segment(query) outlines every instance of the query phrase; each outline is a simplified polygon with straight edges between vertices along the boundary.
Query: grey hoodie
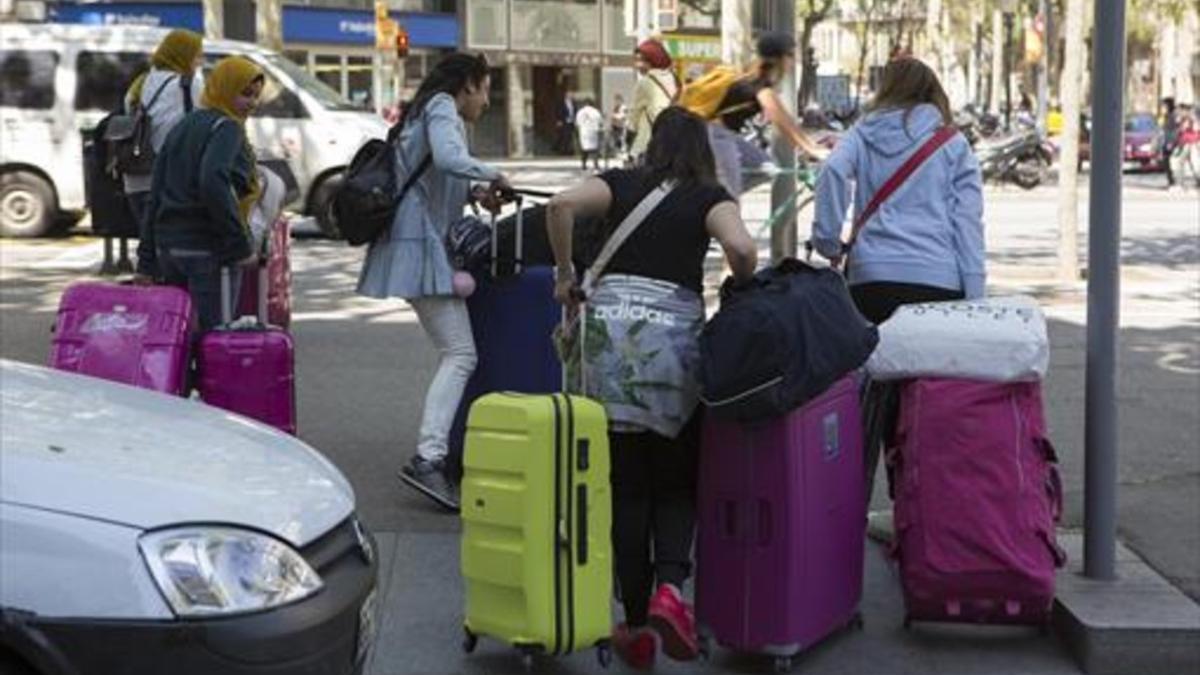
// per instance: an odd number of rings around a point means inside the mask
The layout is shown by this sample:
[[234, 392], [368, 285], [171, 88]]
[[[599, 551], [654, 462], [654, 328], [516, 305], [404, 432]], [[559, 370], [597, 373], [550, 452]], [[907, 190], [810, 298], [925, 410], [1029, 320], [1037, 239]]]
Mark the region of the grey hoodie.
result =
[[[967, 298], [983, 297], [986, 278], [982, 188], [979, 165], [967, 141], [960, 134], [941, 147], [879, 208], [862, 229], [849, 261], [849, 283], [890, 282], [918, 284], [963, 291]], [[830, 258], [840, 253], [841, 241], [849, 237], [849, 225], [843, 230], [852, 194], [854, 218], [865, 208], [871, 197], [944, 122], [935, 106], [922, 103], [905, 115], [904, 110], [885, 110], [868, 114], [840, 141], [818, 176], [813, 242], [819, 253]]]

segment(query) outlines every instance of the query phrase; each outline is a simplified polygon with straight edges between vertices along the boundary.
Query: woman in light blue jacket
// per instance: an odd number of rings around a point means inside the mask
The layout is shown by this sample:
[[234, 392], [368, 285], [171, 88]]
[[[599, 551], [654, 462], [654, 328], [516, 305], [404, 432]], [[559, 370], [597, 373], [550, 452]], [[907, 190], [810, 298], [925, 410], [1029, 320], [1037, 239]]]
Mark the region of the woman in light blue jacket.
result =
[[[978, 163], [966, 139], [959, 134], [937, 149], [865, 223], [850, 253], [846, 273], [856, 305], [866, 318], [876, 323], [884, 322], [901, 304], [982, 297], [986, 279], [981, 177]], [[941, 127], [954, 124], [947, 97], [933, 70], [915, 58], [900, 58], [889, 63], [884, 70], [879, 93], [868, 108], [868, 113], [838, 144], [818, 176], [812, 244], [820, 254], [839, 264], [844, 254], [841, 236], [852, 193], [855, 217], [864, 210], [876, 191]]]
[[[401, 182], [427, 165], [399, 206], [389, 233], [370, 245], [359, 280], [358, 293], [371, 298], [403, 297], [413, 307], [423, 328], [440, 353], [440, 363], [427, 391], [416, 453], [400, 472], [401, 481], [450, 510], [458, 510], [457, 488], [445, 472], [448, 435], [466, 383], [474, 369], [477, 357], [465, 300], [454, 295], [451, 283], [453, 271], [444, 245], [449, 224], [461, 217], [470, 198], [496, 194], [495, 188], [508, 186], [502, 172], [473, 158], [469, 153], [464, 121], [476, 122], [487, 106], [490, 81], [487, 61], [481, 56], [454, 53], [442, 59], [428, 75], [400, 119], [401, 130], [397, 142], [397, 179]], [[492, 182], [492, 189], [472, 190], [472, 181]]]
[[[855, 220], [867, 207], [876, 191], [943, 126], [954, 125], [948, 98], [932, 69], [912, 57], [903, 57], [890, 62], [884, 69], [879, 93], [868, 108], [868, 113], [837, 145], [818, 178], [812, 245], [835, 264], [846, 262], [846, 273], [852, 296], [860, 312], [873, 323], [883, 323], [902, 304], [983, 297], [985, 288], [985, 243], [982, 216], [982, 181], [978, 163], [968, 142], [958, 133], [929, 156], [863, 225], [848, 255], [841, 238], [853, 184]], [[866, 494], [869, 505], [879, 451], [893, 437], [899, 408], [897, 389], [889, 383], [874, 383], [864, 404], [868, 416], [865, 442]]]

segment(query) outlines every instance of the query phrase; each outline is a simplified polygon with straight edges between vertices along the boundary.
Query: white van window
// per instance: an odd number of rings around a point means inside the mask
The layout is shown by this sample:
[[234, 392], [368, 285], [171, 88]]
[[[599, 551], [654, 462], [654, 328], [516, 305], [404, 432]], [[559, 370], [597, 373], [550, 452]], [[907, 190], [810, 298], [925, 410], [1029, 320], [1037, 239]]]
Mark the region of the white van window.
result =
[[352, 103], [335, 90], [292, 61], [282, 56], [275, 54], [268, 54], [264, 57], [269, 63], [284, 72], [302, 89], [315, 98], [322, 107], [328, 110], [339, 111], [361, 111], [363, 108]]
[[146, 54], [138, 52], [103, 52], [83, 51], [77, 56], [76, 67], [78, 76], [75, 97], [75, 108], [82, 111], [89, 110], [112, 111], [122, 107], [126, 91], [133, 81], [148, 65], [148, 58]]
[[0, 52], [0, 107], [9, 107], [46, 110], [53, 107], [55, 98], [54, 80], [59, 58], [57, 53], [51, 51], [5, 50]]

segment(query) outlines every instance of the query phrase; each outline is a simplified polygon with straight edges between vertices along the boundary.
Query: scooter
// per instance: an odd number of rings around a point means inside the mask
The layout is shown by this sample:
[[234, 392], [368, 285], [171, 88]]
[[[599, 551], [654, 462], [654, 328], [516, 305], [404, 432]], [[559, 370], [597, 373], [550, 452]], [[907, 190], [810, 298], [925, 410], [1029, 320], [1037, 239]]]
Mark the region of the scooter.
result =
[[1025, 126], [1006, 136], [983, 139], [972, 133], [973, 125], [968, 122], [964, 125], [960, 120], [959, 128], [968, 127], [963, 130], [975, 151], [984, 181], [1011, 182], [1026, 190], [1036, 187], [1046, 180], [1048, 170], [1054, 159], [1055, 150], [1041, 135], [1036, 128]]

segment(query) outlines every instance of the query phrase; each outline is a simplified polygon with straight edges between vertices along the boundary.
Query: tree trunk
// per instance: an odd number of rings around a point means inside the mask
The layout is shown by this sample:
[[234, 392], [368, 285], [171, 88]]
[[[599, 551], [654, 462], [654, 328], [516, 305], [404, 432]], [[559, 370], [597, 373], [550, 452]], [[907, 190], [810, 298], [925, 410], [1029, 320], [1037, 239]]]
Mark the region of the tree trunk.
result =
[[993, 114], [999, 114], [1000, 108], [1000, 99], [1004, 84], [1004, 58], [1005, 54], [1004, 39], [1003, 17], [1000, 9], [994, 9], [992, 19], [992, 41], [991, 86], [989, 100], [989, 111]]
[[721, 27], [722, 59], [724, 63], [741, 68], [747, 66], [751, 58], [753, 48], [751, 43], [752, 27], [752, 3], [741, 0], [721, 0]]
[[811, 46], [812, 36], [816, 25], [822, 21], [824, 17], [820, 15], [809, 15], [804, 17], [799, 43], [798, 59], [800, 59], [801, 77], [799, 100], [799, 110], [803, 111], [813, 98], [816, 90], [816, 69], [810, 64], [808, 56]]
[[1061, 83], [1060, 100], [1064, 117], [1061, 157], [1058, 212], [1059, 230], [1058, 253], [1058, 275], [1061, 281], [1074, 282], [1078, 280], [1079, 271], [1078, 248], [1078, 171], [1080, 116], [1083, 102], [1081, 97], [1083, 68], [1084, 0], [1067, 0], [1065, 27], [1063, 31], [1066, 43]]
[[943, 86], [947, 86], [946, 77], [946, 64], [943, 60], [944, 53], [942, 47], [944, 36], [941, 29], [941, 20], [942, 4], [941, 0], [927, 0], [926, 9], [925, 29], [927, 48], [927, 57], [931, 63], [934, 71], [943, 82]]
[[282, 0], [257, 0], [256, 9], [256, 34], [258, 43], [268, 49], [281, 52], [283, 48], [282, 25]]
[[219, 40], [224, 38], [224, 5], [223, 0], [203, 0], [202, 5], [204, 28], [204, 36], [206, 40]]

